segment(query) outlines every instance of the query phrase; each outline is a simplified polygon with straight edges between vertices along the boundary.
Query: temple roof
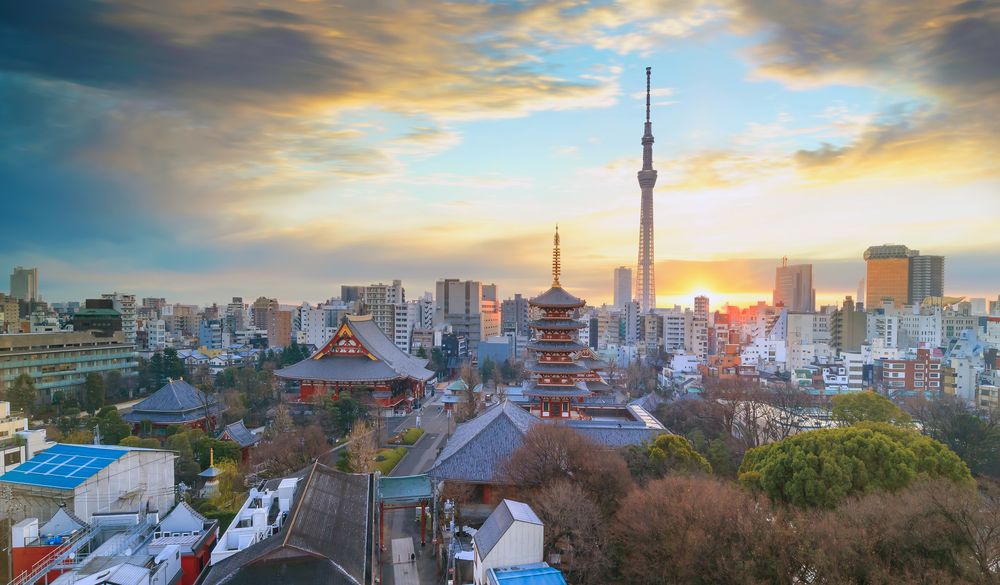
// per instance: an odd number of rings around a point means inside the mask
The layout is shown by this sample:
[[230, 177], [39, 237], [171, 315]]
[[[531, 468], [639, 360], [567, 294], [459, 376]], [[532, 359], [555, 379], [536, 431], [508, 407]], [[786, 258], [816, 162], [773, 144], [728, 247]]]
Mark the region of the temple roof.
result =
[[[336, 333], [322, 348], [309, 358], [275, 372], [275, 376], [285, 379], [302, 380], [354, 382], [376, 382], [404, 378], [425, 381], [433, 377], [434, 373], [424, 367], [428, 360], [414, 357], [402, 351], [389, 339], [369, 316], [359, 316], [347, 315]], [[338, 344], [345, 340], [352, 342], [352, 353], [338, 353]]]
[[582, 307], [585, 305], [585, 301], [571, 294], [560, 286], [555, 285], [543, 293], [529, 300], [529, 305], [545, 308], [565, 308], [569, 309]]
[[583, 344], [573, 341], [551, 341], [545, 340], [533, 339], [524, 347], [528, 350], [533, 351], [566, 352], [575, 352], [580, 351], [586, 348]]
[[221, 407], [214, 396], [200, 391], [182, 379], [171, 380], [157, 391], [133, 407], [131, 411], [123, 416], [124, 420], [133, 424], [148, 421], [161, 424], [182, 423], [201, 420], [209, 416], [217, 416], [221, 411]]
[[552, 386], [540, 385], [534, 382], [530, 382], [524, 386], [523, 393], [528, 396], [539, 397], [564, 398], [583, 398], [591, 395], [592, 393], [586, 383], [581, 381], [572, 386], [564, 386], [556, 385]]
[[512, 402], [506, 400], [491, 407], [475, 418], [458, 426], [428, 473], [433, 479], [444, 480], [449, 479], [485, 483], [495, 482], [501, 464], [523, 443], [523, 437], [533, 425], [540, 420]]
[[580, 374], [589, 372], [590, 369], [580, 364], [573, 362], [546, 362], [530, 361], [525, 364], [525, 369], [530, 372], [534, 373], [551, 374], [557, 374], [561, 373], [570, 374]]
[[224, 428], [220, 436], [223, 440], [228, 439], [236, 443], [242, 448], [251, 446], [259, 442], [260, 438], [249, 431], [242, 419], [241, 420], [231, 423]]

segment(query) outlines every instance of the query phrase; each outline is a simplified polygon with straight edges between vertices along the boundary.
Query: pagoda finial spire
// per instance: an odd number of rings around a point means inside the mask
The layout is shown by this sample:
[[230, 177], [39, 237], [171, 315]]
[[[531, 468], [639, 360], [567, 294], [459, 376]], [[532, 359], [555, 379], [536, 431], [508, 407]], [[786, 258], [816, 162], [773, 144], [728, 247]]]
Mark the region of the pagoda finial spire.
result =
[[559, 249], [560, 241], [558, 230], [558, 225], [556, 224], [555, 234], [553, 239], [554, 245], [552, 263], [553, 280], [552, 287], [561, 287], [559, 279], [561, 272], [560, 247]]

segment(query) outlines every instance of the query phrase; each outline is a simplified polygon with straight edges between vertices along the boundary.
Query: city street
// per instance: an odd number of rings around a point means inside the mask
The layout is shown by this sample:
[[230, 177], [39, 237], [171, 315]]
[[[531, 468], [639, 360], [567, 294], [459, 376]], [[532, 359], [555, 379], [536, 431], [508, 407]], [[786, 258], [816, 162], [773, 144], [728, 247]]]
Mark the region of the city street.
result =
[[[428, 517], [426, 527], [426, 546], [420, 547], [420, 522], [414, 509], [388, 510], [385, 515], [385, 543], [389, 549], [384, 552], [382, 567], [383, 583], [391, 585], [404, 585], [409, 583], [432, 584], [441, 583], [444, 578], [438, 572], [436, 561], [432, 555], [432, 521]], [[433, 464], [439, 449], [443, 447], [447, 439], [449, 418], [443, 408], [439, 413], [441, 393], [423, 403], [422, 408], [405, 417], [392, 432], [397, 432], [416, 426], [417, 416], [425, 433], [415, 445], [409, 448], [407, 454], [390, 475], [401, 476], [425, 473]], [[397, 566], [393, 561], [391, 551], [402, 545], [401, 540], [412, 540], [415, 559], [409, 566]], [[397, 573], [406, 580], [398, 583], [395, 577]]]

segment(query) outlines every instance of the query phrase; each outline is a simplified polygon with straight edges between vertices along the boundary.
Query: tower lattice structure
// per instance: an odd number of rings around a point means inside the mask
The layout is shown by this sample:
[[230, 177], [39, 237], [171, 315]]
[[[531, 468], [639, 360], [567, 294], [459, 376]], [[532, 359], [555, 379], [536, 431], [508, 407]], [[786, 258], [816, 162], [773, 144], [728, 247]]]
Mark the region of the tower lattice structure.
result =
[[636, 299], [643, 314], [655, 309], [656, 299], [654, 264], [654, 239], [653, 190], [657, 177], [657, 171], [652, 168], [652, 148], [654, 141], [650, 117], [650, 89], [651, 67], [646, 67], [646, 118], [641, 143], [643, 147], [643, 165], [637, 175], [641, 191], [641, 205], [638, 260], [636, 280]]

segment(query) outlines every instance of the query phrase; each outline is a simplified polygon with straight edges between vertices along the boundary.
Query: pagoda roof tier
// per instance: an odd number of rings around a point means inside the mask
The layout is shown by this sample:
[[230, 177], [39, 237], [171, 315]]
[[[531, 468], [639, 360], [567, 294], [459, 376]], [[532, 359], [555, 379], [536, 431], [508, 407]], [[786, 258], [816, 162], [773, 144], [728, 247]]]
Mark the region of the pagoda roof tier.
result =
[[585, 305], [585, 301], [571, 294], [558, 285], [555, 285], [540, 295], [529, 300], [530, 305], [542, 308], [562, 308], [569, 309], [582, 307]]
[[540, 320], [529, 321], [529, 325], [531, 328], [544, 330], [567, 330], [580, 329], [586, 327], [587, 325], [583, 323], [569, 319], [542, 319]]
[[525, 369], [530, 372], [534, 373], [551, 374], [580, 374], [590, 372], [589, 368], [574, 362], [540, 362], [536, 360], [525, 363]]
[[425, 382], [434, 376], [433, 372], [425, 368], [427, 360], [410, 356], [398, 348], [381, 330], [369, 316], [356, 316], [348, 315], [343, 320], [337, 331], [324, 347], [308, 358], [285, 368], [275, 371], [274, 375], [281, 379], [333, 382], [382, 382], [404, 378]]
[[528, 396], [537, 397], [562, 398], [573, 398], [590, 396], [593, 393], [582, 383], [572, 386], [545, 386], [532, 383], [523, 388], [523, 394]]
[[533, 339], [526, 345], [526, 349], [533, 351], [562, 352], [579, 352], [587, 347], [579, 342], [565, 341], [554, 341]]

